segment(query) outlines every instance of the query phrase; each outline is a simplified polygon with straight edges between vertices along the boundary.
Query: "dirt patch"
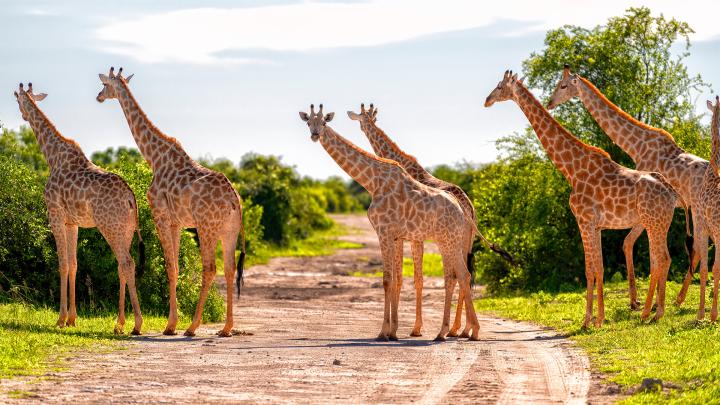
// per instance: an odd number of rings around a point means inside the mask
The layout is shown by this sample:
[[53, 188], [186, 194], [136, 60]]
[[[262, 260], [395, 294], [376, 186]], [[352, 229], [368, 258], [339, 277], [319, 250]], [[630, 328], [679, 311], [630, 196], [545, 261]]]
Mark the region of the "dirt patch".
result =
[[153, 334], [131, 339], [125, 349], [106, 354], [82, 353], [68, 361], [69, 371], [49, 374], [39, 381], [20, 378], [1, 382], [2, 392], [19, 388], [32, 397], [24, 400], [5, 398], [3, 402], [185, 403], [217, 402], [324, 403], [560, 403], [612, 402], [612, 397], [590, 389], [591, 377], [587, 358], [567, 340], [535, 325], [481, 316], [480, 342], [449, 338], [445, 343], [432, 342], [440, 327], [443, 296], [442, 279], [425, 277], [424, 295], [424, 337], [409, 338], [414, 318], [414, 291], [411, 278], [404, 281], [398, 342], [375, 342], [382, 320], [382, 289], [376, 278], [350, 277], [345, 274], [377, 267], [379, 252], [376, 237], [365, 216], [337, 216], [335, 220], [357, 229], [343, 239], [364, 244], [362, 249], [344, 250], [330, 256], [307, 258], [277, 258], [267, 264], [247, 269], [243, 295], [234, 308], [237, 334], [231, 338], [218, 338], [214, 334], [222, 325], [202, 325], [195, 338], [169, 337]]

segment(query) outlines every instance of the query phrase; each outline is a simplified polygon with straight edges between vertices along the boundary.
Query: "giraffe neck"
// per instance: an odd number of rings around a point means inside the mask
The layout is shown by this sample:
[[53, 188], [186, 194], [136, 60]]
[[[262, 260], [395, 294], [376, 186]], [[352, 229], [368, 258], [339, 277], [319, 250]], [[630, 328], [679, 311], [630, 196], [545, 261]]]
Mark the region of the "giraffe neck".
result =
[[33, 101], [26, 97], [24, 105], [29, 124], [33, 131], [38, 141], [41, 150], [51, 170], [80, 168], [89, 166], [91, 163], [83, 153], [79, 146], [73, 140], [63, 137], [52, 123]]
[[398, 162], [412, 177], [419, 181], [426, 178], [431, 175], [421, 166], [413, 156], [407, 154], [403, 151], [374, 123], [369, 123], [362, 122], [361, 129], [367, 137], [373, 149], [378, 156]]
[[598, 148], [585, 144], [576, 138], [557, 122], [528, 89], [517, 81], [515, 85], [514, 99], [529, 121], [549, 157], [565, 177], [572, 183], [574, 172], [583, 167], [599, 160], [605, 160], [610, 161], [609, 155], [604, 151]]
[[639, 165], [658, 171], [661, 167], [660, 160], [664, 158], [669, 154], [674, 156], [684, 152], [677, 145], [669, 134], [663, 130], [648, 125], [639, 121], [623, 111], [609, 100], [587, 79], [580, 77], [580, 82], [578, 90], [580, 99], [595, 120], [605, 133]]
[[387, 184], [390, 176], [396, 176], [400, 167], [396, 162], [377, 157], [359, 148], [333, 130], [327, 125], [320, 136], [320, 143], [341, 168], [368, 191], [373, 196], [380, 189]]
[[711, 124], [711, 128], [712, 150], [710, 162], [714, 169], [717, 174], [720, 167], [720, 107], [716, 106], [713, 112], [712, 117]]
[[141, 108], [125, 83], [118, 80], [116, 87], [119, 102], [126, 118], [135, 141], [141, 153], [150, 165], [154, 172], [167, 166], [178, 169], [187, 165], [193, 165], [194, 161], [187, 154], [177, 140], [162, 133], [149, 119]]

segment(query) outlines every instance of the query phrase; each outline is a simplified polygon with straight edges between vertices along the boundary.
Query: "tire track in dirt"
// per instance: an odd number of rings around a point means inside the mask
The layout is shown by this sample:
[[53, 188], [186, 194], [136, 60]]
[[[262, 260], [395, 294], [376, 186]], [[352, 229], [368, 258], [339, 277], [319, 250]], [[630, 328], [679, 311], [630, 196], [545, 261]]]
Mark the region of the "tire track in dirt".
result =
[[364, 244], [362, 249], [344, 250], [330, 256], [307, 258], [277, 258], [267, 264], [247, 269], [243, 295], [235, 307], [236, 328], [253, 334], [218, 339], [214, 334], [222, 325], [202, 325], [195, 338], [173, 337], [151, 334], [131, 339], [124, 349], [105, 354], [83, 352], [68, 360], [69, 370], [45, 375], [42, 379], [20, 378], [0, 381], [0, 391], [19, 389], [33, 396], [23, 400], [0, 397], [0, 402], [21, 403], [33, 402], [54, 403], [207, 403], [220, 401], [254, 403], [498, 403], [555, 403], [612, 402], [610, 397], [588, 397], [591, 378], [587, 358], [567, 340], [534, 325], [482, 316], [480, 342], [449, 338], [444, 344], [431, 341], [440, 327], [444, 291], [441, 278], [426, 278], [424, 290], [424, 337], [409, 338], [414, 318], [414, 290], [411, 277], [403, 281], [399, 342], [375, 342], [382, 320], [382, 288], [380, 279], [346, 276], [351, 271], [377, 271], [380, 266], [377, 239], [365, 216], [336, 216], [337, 221], [357, 230], [343, 239]]

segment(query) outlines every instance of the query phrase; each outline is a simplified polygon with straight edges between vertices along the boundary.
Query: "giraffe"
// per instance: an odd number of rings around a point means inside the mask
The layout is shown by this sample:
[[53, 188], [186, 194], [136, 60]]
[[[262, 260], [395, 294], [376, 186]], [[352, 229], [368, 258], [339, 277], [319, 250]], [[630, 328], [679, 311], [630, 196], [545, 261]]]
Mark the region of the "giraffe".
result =
[[[709, 165], [706, 171], [702, 189], [699, 194], [698, 203], [698, 207], [702, 212], [705, 224], [716, 246], [720, 241], [720, 176], [718, 169], [720, 162], [720, 97], [716, 96], [715, 100], [715, 104], [708, 100], [707, 105], [708, 109], [712, 112], [711, 123], [712, 152]], [[718, 314], [718, 290], [720, 279], [720, 249], [715, 248], [715, 258], [712, 269], [713, 279], [713, 289], [712, 300], [711, 321], [716, 322]]]
[[651, 310], [654, 291], [657, 287], [657, 308], [654, 320], [659, 320], [664, 314], [665, 283], [670, 264], [666, 239], [676, 204], [685, 205], [661, 174], [629, 169], [614, 162], [605, 151], [581, 142], [561, 126], [511, 71], [506, 71], [504, 77], [486, 99], [485, 106], [490, 107], [497, 101], [514, 100], [527, 117], [551, 160], [571, 185], [570, 207], [578, 223], [584, 247], [587, 285], [585, 317], [582, 328], [587, 328], [591, 321], [593, 309], [593, 287], [597, 283], [598, 311], [595, 326], [600, 327], [604, 321], [603, 269], [600, 233], [604, 229], [624, 229], [639, 226], [647, 230], [650, 242], [651, 270], [650, 287], [640, 319], [646, 320]]
[[[655, 171], [661, 173], [689, 206], [692, 212], [693, 232], [693, 239], [687, 238], [686, 245], [693, 244], [690, 265], [680, 292], [676, 300], [676, 305], [681, 305], [684, 300], [696, 266], [700, 262], [701, 294], [697, 319], [703, 319], [705, 312], [705, 289], [708, 267], [708, 234], [704, 223], [702, 210], [693, 209], [698, 203], [698, 196], [703, 184], [703, 180], [709, 164], [706, 160], [686, 152], [677, 145], [669, 133], [641, 122], [623, 111], [606, 98], [590, 81], [576, 73], [571, 73], [569, 65], [565, 64], [562, 77], [549, 101], [548, 108], [551, 109], [575, 97], [579, 98], [604, 132], [634, 160], [637, 170]], [[633, 245], [642, 232], [641, 228], [633, 228], [624, 241], [624, 248], [626, 259], [630, 286], [631, 306], [635, 296], [635, 287], [633, 257]]]
[[[351, 119], [359, 122], [362, 131], [367, 137], [373, 149], [378, 156], [398, 162], [414, 179], [428, 186], [445, 191], [455, 198], [461, 206], [466, 217], [467, 224], [466, 231], [468, 235], [469, 244], [466, 248], [467, 264], [470, 274], [472, 286], [474, 277], [473, 244], [476, 235], [493, 250], [512, 262], [512, 257], [505, 251], [490, 242], [478, 231], [474, 205], [466, 193], [457, 185], [438, 179], [422, 167], [415, 157], [406, 153], [381, 129], [376, 125], [378, 110], [372, 103], [367, 111], [362, 103], [359, 112], [347, 111], [347, 115]], [[414, 282], [416, 293], [416, 320], [411, 336], [421, 336], [422, 320], [422, 299], [423, 277], [422, 271], [423, 241], [410, 241], [414, 267]], [[450, 330], [448, 336], [458, 336], [458, 331], [461, 325], [461, 317], [464, 298], [460, 289], [455, 320], [453, 326]], [[469, 332], [467, 325], [460, 337], [467, 337]]]
[[322, 103], [317, 114], [311, 104], [310, 113], [300, 112], [300, 117], [309, 127], [312, 141], [318, 141], [339, 166], [367, 190], [373, 200], [368, 210], [368, 217], [378, 236], [383, 260], [383, 284], [385, 293], [384, 316], [379, 340], [397, 340], [399, 293], [402, 283], [402, 240], [421, 241], [432, 239], [438, 244], [444, 265], [445, 298], [442, 327], [435, 340], [444, 341], [450, 329], [449, 321], [452, 295], [456, 280], [463, 291], [466, 307], [466, 318], [471, 326], [470, 340], [478, 340], [479, 324], [471, 301], [469, 276], [463, 252], [468, 243], [465, 216], [458, 202], [444, 191], [429, 187], [413, 179], [397, 162], [372, 155], [356, 146], [333, 130], [327, 123], [334, 117], [334, 113], [322, 114]]
[[98, 103], [110, 99], [117, 99], [124, 113], [136, 143], [141, 153], [152, 168], [153, 178], [147, 195], [152, 214], [163, 250], [170, 291], [170, 311], [167, 325], [163, 333], [174, 336], [178, 318], [176, 292], [179, 268], [178, 260], [180, 233], [182, 228], [194, 227], [198, 230], [203, 269], [202, 286], [192, 323], [185, 332], [184, 336], [193, 336], [202, 319], [203, 308], [216, 273], [215, 260], [215, 249], [219, 239], [223, 249], [225, 278], [227, 283], [227, 310], [225, 326], [217, 334], [222, 337], [231, 337], [233, 322], [233, 283], [235, 272], [235, 252], [238, 234], [242, 236], [241, 253], [237, 268], [237, 287], [239, 296], [245, 252], [245, 240], [242, 222], [242, 204], [239, 196], [227, 178], [222, 174], [203, 167], [190, 158], [177, 140], [164, 134], [152, 124], [131, 93], [128, 84], [133, 75], [122, 77], [122, 67], [115, 76], [114, 68], [110, 68], [109, 75], [99, 74], [103, 87], [97, 97]]
[[108, 243], [117, 260], [120, 286], [119, 295], [119, 312], [114, 334], [122, 334], [125, 322], [125, 287], [127, 283], [134, 315], [133, 335], [140, 335], [143, 321], [135, 285], [135, 263], [129, 251], [135, 232], [138, 236], [140, 268], [143, 266], [143, 247], [138, 220], [138, 208], [133, 192], [124, 180], [119, 176], [101, 169], [88, 160], [76, 142], [63, 136], [36, 104], [47, 97], [45, 93], [35, 94], [31, 82], [26, 89], [21, 82], [18, 91], [14, 92], [23, 119], [29, 123], [37, 139], [43, 154], [50, 168], [50, 174], [45, 186], [44, 197], [47, 206], [50, 225], [56, 244], [60, 277], [60, 308], [57, 327], [74, 326], [77, 316], [75, 296], [75, 285], [77, 269], [77, 240], [79, 227], [88, 228], [96, 227]]

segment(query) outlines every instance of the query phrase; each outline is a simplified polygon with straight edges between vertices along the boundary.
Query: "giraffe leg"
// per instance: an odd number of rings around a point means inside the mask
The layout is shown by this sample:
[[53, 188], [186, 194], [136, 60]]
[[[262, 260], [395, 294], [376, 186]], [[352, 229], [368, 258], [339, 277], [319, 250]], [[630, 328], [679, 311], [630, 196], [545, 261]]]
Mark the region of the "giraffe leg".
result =
[[388, 237], [380, 237], [380, 244], [383, 260], [383, 276], [384, 298], [384, 310], [382, 327], [377, 339], [383, 341], [388, 341], [391, 329], [391, 303], [394, 297], [394, 287], [395, 289], [394, 276], [395, 244], [398, 242]]
[[234, 321], [233, 316], [234, 283], [236, 274], [235, 251], [237, 242], [237, 238], [239, 230], [235, 230], [235, 232], [229, 232], [221, 239], [224, 261], [224, 274], [227, 288], [226, 295], [226, 312], [226, 323], [222, 330], [218, 332], [218, 335], [222, 337], [228, 337], [232, 336], [232, 330]]
[[394, 267], [393, 271], [395, 275], [394, 281], [395, 285], [394, 297], [393, 305], [391, 305], [391, 331], [388, 338], [393, 341], [397, 341], [397, 331], [399, 323], [398, 313], [402, 280], [403, 242], [402, 240], [398, 240], [395, 246]]
[[706, 226], [704, 224], [699, 224], [702, 230], [699, 236], [699, 242], [693, 250], [700, 255], [700, 264], [699, 268], [700, 278], [700, 299], [697, 317], [698, 321], [704, 319], [705, 310], [706, 288], [708, 269], [708, 236]]
[[470, 277], [469, 272], [465, 271], [466, 266], [461, 262], [459, 267], [461, 270], [459, 271], [458, 282], [461, 291], [459, 295], [464, 299], [466, 311], [466, 327], [461, 336], [462, 337], [466, 337], [473, 341], [479, 340], [479, 324], [472, 300], [472, 291], [470, 287]]
[[718, 315], [718, 289], [720, 281], [720, 249], [716, 248], [715, 252], [715, 256], [712, 269], [713, 281], [712, 307], [711, 314], [711, 321], [716, 322]]
[[663, 317], [665, 309], [665, 299], [666, 283], [671, 262], [670, 256], [667, 246], [667, 232], [658, 235], [654, 235], [653, 237], [656, 248], [654, 253], [657, 257], [656, 261], [658, 277], [657, 283], [657, 302], [656, 313], [653, 320], [657, 321]]
[[154, 218], [159, 239], [163, 249], [164, 263], [169, 285], [169, 313], [168, 322], [163, 334], [166, 335], [175, 335], [178, 318], [176, 290], [179, 271], [178, 267], [179, 253], [180, 228], [172, 223], [168, 217], [163, 213], [152, 213]]
[[200, 249], [203, 267], [202, 282], [200, 296], [196, 307], [196, 311], [191, 324], [185, 332], [184, 336], [195, 336], [195, 332], [197, 328], [201, 324], [204, 306], [211, 286], [216, 275], [215, 250], [218, 240], [217, 236], [209, 232], [205, 232], [199, 229]]
[[68, 277], [67, 238], [67, 232], [65, 224], [65, 219], [60, 209], [54, 209], [48, 206], [51, 230], [55, 239], [58, 258], [58, 267], [60, 275], [60, 302], [59, 317], [56, 325], [61, 328], [65, 326], [68, 315], [67, 295]]
[[659, 269], [657, 253], [654, 251], [658, 248], [651, 243], [650, 248], [650, 259], [651, 263], [650, 280], [647, 294], [645, 302], [644, 308], [641, 314], [641, 320], [645, 320], [648, 318], [652, 308], [653, 296], [657, 288], [660, 276], [658, 273]]
[[[448, 336], [453, 337], [459, 336], [459, 330], [461, 326], [462, 316], [464, 305], [464, 290], [460, 287], [458, 293], [458, 298], [455, 316], [453, 324], [448, 333]], [[468, 331], [463, 330], [463, 335]], [[467, 336], [460, 335], [460, 337], [469, 337]], [[467, 324], [466, 327], [467, 330]]]
[[450, 328], [449, 322], [451, 310], [453, 292], [457, 279], [457, 274], [456, 270], [457, 264], [456, 256], [459, 253], [453, 252], [452, 246], [441, 246], [441, 253], [443, 262], [444, 272], [445, 297], [442, 326], [440, 331], [435, 339], [437, 341], [445, 341]]
[[118, 335], [122, 335], [124, 333], [125, 317], [125, 310], [126, 302], [125, 297], [126, 281], [122, 270], [118, 265], [119, 287], [119, 297], [118, 318], [114, 330], [114, 334]]
[[134, 335], [140, 335], [143, 321], [140, 309], [139, 301], [136, 290], [135, 279], [135, 263], [130, 253], [130, 249], [135, 231], [134, 211], [129, 213], [128, 217], [123, 223], [112, 223], [98, 224], [98, 229], [109, 244], [118, 264], [118, 275], [120, 284], [119, 295], [118, 319], [114, 332], [122, 335], [125, 323], [125, 308], [126, 306], [125, 295], [126, 284], [129, 292], [130, 300], [132, 305], [134, 317], [134, 326], [131, 333]]
[[637, 310], [640, 305], [637, 299], [637, 294], [636, 281], [634, 273], [633, 247], [637, 240], [644, 230], [643, 225], [635, 225], [625, 239], [623, 245], [626, 262], [627, 272], [627, 277], [629, 286], [630, 306], [631, 310]]
[[599, 268], [602, 273], [602, 259], [600, 239], [600, 232], [593, 226], [587, 226], [581, 227], [581, 232], [584, 248], [586, 270], [585, 271], [587, 283], [586, 300], [586, 312], [583, 323], [583, 329], [588, 328], [592, 319], [593, 307], [593, 296], [594, 284], [599, 273], [597, 269]]
[[77, 317], [75, 288], [76, 286], [77, 262], [77, 249], [78, 227], [77, 225], [66, 225], [67, 260], [68, 266], [69, 307], [68, 317], [66, 321], [66, 326], [75, 326], [75, 322]]
[[707, 231], [700, 213], [693, 209], [692, 208], [693, 226], [693, 245], [694, 247], [692, 256], [689, 260], [690, 264], [682, 285], [681, 289], [676, 299], [675, 304], [678, 306], [682, 305], [686, 297], [687, 292], [693, 279], [695, 269], [699, 262], [702, 270], [703, 262], [704, 260], [707, 267], [708, 236]]
[[423, 242], [412, 241], [411, 246], [414, 268], [414, 284], [416, 296], [416, 317], [414, 326], [410, 335], [416, 337], [422, 336], [421, 330], [423, 325], [422, 318], [422, 302], [423, 280], [423, 251], [424, 249]]

